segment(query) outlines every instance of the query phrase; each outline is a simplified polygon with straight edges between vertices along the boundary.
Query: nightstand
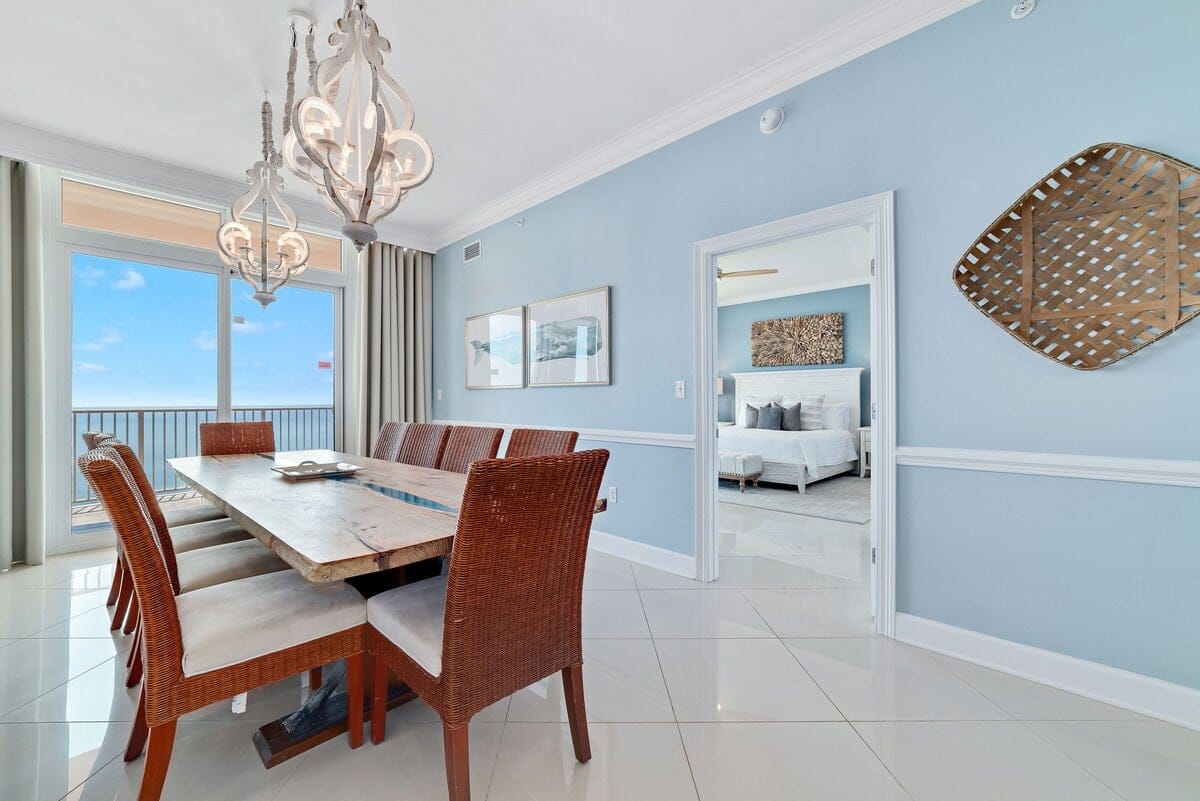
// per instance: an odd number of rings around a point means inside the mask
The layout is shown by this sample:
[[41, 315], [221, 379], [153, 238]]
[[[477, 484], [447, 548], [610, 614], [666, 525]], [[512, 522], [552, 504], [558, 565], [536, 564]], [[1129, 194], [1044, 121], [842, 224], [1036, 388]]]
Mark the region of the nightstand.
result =
[[859, 473], [860, 477], [865, 477], [871, 468], [871, 441], [872, 429], [869, 425], [858, 428], [860, 460]]

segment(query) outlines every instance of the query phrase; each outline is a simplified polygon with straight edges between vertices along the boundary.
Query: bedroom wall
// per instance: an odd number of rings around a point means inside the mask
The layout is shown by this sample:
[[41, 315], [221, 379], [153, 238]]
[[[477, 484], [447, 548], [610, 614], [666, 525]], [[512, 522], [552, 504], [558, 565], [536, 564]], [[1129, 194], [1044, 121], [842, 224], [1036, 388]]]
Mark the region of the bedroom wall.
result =
[[[949, 279], [961, 252], [1017, 197], [1067, 156], [1097, 142], [1124, 140], [1200, 164], [1200, 111], [1191, 74], [1176, 63], [1193, 49], [1200, 4], [1177, 0], [1132, 5], [1116, 0], [1053, 0], [1019, 23], [1009, 19], [1010, 0], [988, 0], [523, 212], [524, 228], [507, 219], [481, 232], [485, 258], [464, 266], [459, 242], [438, 252], [434, 274], [434, 379], [445, 396], [434, 404], [436, 417], [692, 434], [692, 399], [674, 400], [672, 382], [693, 375], [691, 246], [698, 240], [888, 190], [896, 191], [898, 436], [899, 445], [1195, 460], [1200, 450], [1194, 407], [1200, 388], [1200, 321], [1112, 367], [1086, 374], [1063, 368], [1022, 347], [964, 302]], [[899, 611], [1200, 687], [1192, 611], [1200, 607], [1200, 582], [1179, 572], [1200, 563], [1200, 490], [902, 466], [899, 470]], [[462, 325], [464, 316], [605, 283], [613, 285], [613, 385], [604, 388], [468, 392], [463, 389]], [[621, 501], [596, 526], [610, 533], [685, 553], [693, 549], [692, 452], [653, 444], [620, 445], [611, 472], [621, 484]], [[772, 137], [758, 132], [757, 116], [773, 103], [785, 107], [788, 122]], [[1115, 608], [1129, 611], [1107, 626], [1103, 615]]]
[[863, 285], [719, 307], [717, 318], [717, 375], [726, 379], [724, 394], [718, 397], [718, 418], [724, 421], [734, 421], [735, 388], [732, 373], [776, 368], [756, 368], [751, 365], [750, 340], [750, 327], [753, 322], [787, 317], [837, 312], [844, 313], [844, 362], [836, 365], [808, 365], [801, 369], [863, 368], [860, 397], [861, 425], [869, 425], [870, 375], [870, 287]]

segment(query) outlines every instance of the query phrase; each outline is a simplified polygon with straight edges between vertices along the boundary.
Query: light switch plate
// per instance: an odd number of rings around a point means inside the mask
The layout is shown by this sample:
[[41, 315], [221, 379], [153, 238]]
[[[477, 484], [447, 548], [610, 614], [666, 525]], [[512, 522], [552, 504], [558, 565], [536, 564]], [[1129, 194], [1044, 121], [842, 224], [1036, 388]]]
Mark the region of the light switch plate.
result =
[[686, 382], [683, 380], [677, 380], [674, 386], [675, 398], [680, 399], [684, 399], [686, 396]]

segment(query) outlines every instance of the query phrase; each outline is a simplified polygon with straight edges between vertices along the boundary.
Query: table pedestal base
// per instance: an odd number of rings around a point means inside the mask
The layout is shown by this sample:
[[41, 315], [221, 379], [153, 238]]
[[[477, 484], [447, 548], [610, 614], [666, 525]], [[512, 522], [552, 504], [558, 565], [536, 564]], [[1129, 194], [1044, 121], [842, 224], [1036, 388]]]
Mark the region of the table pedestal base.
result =
[[[264, 767], [269, 769], [320, 744], [347, 732], [347, 694], [344, 687], [345, 670], [343, 661], [324, 668], [325, 678], [321, 685], [298, 710], [284, 717], [266, 724], [253, 733], [252, 738]], [[415, 694], [403, 683], [395, 683], [389, 688], [388, 709], [393, 708], [416, 698]]]

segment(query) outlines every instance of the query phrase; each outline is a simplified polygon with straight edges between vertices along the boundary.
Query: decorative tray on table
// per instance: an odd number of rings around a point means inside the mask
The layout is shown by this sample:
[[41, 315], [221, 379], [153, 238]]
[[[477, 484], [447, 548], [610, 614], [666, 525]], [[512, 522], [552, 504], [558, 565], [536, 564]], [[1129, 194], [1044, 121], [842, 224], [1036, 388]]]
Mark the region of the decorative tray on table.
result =
[[317, 478], [330, 478], [350, 476], [363, 468], [359, 466], [345, 462], [327, 463], [320, 463], [310, 460], [305, 460], [297, 465], [272, 467], [271, 469], [289, 480], [301, 480]]

